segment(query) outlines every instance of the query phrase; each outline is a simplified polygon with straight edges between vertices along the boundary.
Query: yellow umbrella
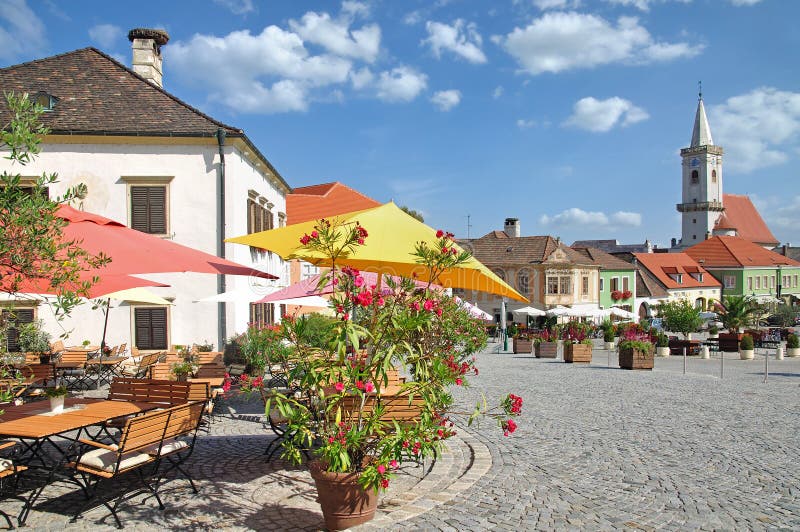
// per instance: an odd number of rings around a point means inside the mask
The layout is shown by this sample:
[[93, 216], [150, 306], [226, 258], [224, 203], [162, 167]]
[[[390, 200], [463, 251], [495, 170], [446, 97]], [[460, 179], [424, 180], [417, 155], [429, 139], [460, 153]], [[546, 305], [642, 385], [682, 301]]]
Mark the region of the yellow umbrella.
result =
[[[364, 245], [358, 246], [350, 256], [337, 258], [337, 266], [349, 266], [360, 270], [427, 280], [429, 272], [412, 254], [417, 242], [424, 242], [435, 250], [438, 246], [436, 231], [406, 213], [391, 202], [374, 208], [336, 216], [337, 224], [358, 222], [369, 232]], [[312, 232], [317, 222], [312, 221], [227, 239], [225, 241], [266, 249], [277, 253], [285, 260], [300, 259], [318, 266], [331, 266], [330, 259], [321, 253], [306, 249], [300, 242], [301, 237]], [[527, 302], [525, 298], [476, 259], [472, 258], [458, 267], [449, 269], [441, 274], [436, 282], [444, 287], [468, 289], [495, 294]]]

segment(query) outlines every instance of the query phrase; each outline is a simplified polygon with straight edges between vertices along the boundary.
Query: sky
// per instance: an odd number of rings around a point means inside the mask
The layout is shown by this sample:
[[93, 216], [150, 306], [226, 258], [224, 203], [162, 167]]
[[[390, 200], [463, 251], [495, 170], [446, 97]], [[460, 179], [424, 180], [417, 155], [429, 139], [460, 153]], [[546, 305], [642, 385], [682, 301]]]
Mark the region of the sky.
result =
[[340, 181], [382, 202], [391, 200], [421, 212], [429, 225], [474, 238], [502, 228], [505, 217], [519, 217], [522, 235], [553, 235], [568, 243], [581, 239], [615, 239], [628, 244], [648, 240], [663, 247], [680, 234], [681, 170], [680, 149], [689, 146], [700, 81], [714, 143], [724, 148], [723, 192], [749, 195], [779, 241], [800, 244], [800, 188], [797, 183], [800, 154], [800, 70], [798, 61], [800, 2], [789, 0], [397, 0], [294, 1], [220, 0], [110, 2], [106, 1], [2, 0], [0, 4], [0, 68], [93, 45], [129, 66], [132, 54], [126, 32], [133, 27], [165, 28], [172, 39], [164, 48], [164, 89], [219, 120], [243, 130], [292, 187]]

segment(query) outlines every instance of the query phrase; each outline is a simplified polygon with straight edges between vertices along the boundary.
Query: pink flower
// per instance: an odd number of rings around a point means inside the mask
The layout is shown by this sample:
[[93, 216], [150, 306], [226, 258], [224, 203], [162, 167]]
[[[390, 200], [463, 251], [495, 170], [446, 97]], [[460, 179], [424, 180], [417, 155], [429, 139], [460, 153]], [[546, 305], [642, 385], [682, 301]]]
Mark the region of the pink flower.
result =
[[342, 392], [344, 389], [344, 384], [341, 382], [337, 382], [334, 386], [337, 392]]
[[436, 238], [441, 238], [443, 237], [445, 233], [440, 229], [441, 230], [437, 230], [436, 234]]
[[457, 386], [461, 386], [463, 384], [463, 380], [461, 378], [457, 378], [455, 381], [455, 383]]
[[317, 231], [312, 231], [310, 236], [312, 237], [310, 238], [316, 239], [320, 236], [319, 235]]
[[415, 301], [411, 303], [411, 308], [416, 311], [419, 311], [420, 309], [420, 303]]
[[379, 464], [376, 468], [379, 474], [383, 475], [386, 471], [386, 467], [382, 464]]
[[385, 478], [381, 480], [381, 485], [384, 489], [389, 487], [389, 480]]
[[374, 391], [375, 389], [374, 385], [371, 381], [367, 381], [364, 386], [364, 390], [368, 393], [370, 393]]
[[361, 380], [357, 380], [356, 383], [356, 388], [360, 390], [363, 390], [364, 388], [364, 382]]
[[397, 461], [393, 459], [389, 462], [389, 464], [392, 469], [397, 469], [399, 466]]
[[360, 276], [356, 276], [354, 280], [354, 284], [356, 287], [360, 287], [364, 285], [365, 281], [363, 277], [359, 275]]
[[300, 242], [302, 245], [306, 245], [309, 243], [310, 239], [310, 238], [306, 233], [304, 236], [300, 238]]
[[423, 306], [426, 311], [431, 311], [434, 307], [434, 303], [432, 300], [428, 299], [426, 299]]

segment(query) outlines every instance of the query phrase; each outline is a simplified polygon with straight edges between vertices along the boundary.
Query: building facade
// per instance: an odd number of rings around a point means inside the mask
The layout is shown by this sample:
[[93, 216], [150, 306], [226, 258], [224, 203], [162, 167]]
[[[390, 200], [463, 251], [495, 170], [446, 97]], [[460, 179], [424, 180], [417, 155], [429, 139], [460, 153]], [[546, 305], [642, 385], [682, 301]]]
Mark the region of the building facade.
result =
[[[279, 257], [265, 251], [224, 243], [224, 239], [285, 224], [288, 184], [241, 130], [215, 120], [176, 98], [161, 87], [161, 50], [169, 36], [158, 30], [133, 30], [129, 36], [133, 44], [134, 64], [131, 70], [97, 49], [89, 48], [0, 69], [0, 87], [5, 92], [26, 93], [47, 105], [41, 121], [51, 130], [43, 141], [41, 154], [26, 167], [12, 167], [3, 158], [0, 168], [32, 180], [43, 173], [57, 172], [60, 180], [48, 190], [51, 197], [60, 195], [66, 187], [84, 183], [88, 193], [74, 206], [119, 221], [136, 229], [247, 265], [286, 279], [289, 271]], [[249, 322], [271, 320], [276, 309], [258, 309], [245, 300], [215, 303], [197, 302], [203, 298], [230, 291], [250, 292], [266, 281], [230, 276], [177, 273], [142, 276], [171, 285], [151, 290], [174, 303], [168, 307], [121, 306], [110, 310], [107, 336], [109, 343], [136, 344], [137, 332], [142, 327], [156, 327], [149, 336], [159, 341], [138, 346], [143, 349], [163, 349], [171, 345], [205, 341], [220, 345], [228, 336], [245, 330]], [[83, 304], [66, 324], [67, 343], [98, 342], [102, 333], [101, 313]], [[57, 329], [42, 305], [36, 315], [49, 323], [51, 332]], [[8, 109], [0, 107], [0, 118], [7, 118]]]

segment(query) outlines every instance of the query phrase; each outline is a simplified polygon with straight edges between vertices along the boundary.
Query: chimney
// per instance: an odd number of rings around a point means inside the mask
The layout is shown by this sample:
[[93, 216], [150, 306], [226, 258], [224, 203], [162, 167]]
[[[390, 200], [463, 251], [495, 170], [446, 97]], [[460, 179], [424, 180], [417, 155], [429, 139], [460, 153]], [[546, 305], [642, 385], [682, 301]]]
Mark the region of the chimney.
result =
[[132, 70], [153, 84], [161, 88], [163, 86], [162, 81], [162, 62], [161, 47], [169, 42], [169, 36], [166, 31], [159, 29], [136, 28], [129, 31], [128, 37], [132, 44], [133, 55]]
[[675, 248], [677, 243], [676, 238], [672, 238], [671, 241], [671, 247], [674, 248]]
[[520, 237], [520, 226], [518, 218], [505, 218], [504, 231], [508, 237]]
[[788, 251], [791, 246], [789, 245], [791, 244], [787, 242], [787, 243], [783, 245], [783, 253], [782, 253], [784, 256], [788, 256]]

